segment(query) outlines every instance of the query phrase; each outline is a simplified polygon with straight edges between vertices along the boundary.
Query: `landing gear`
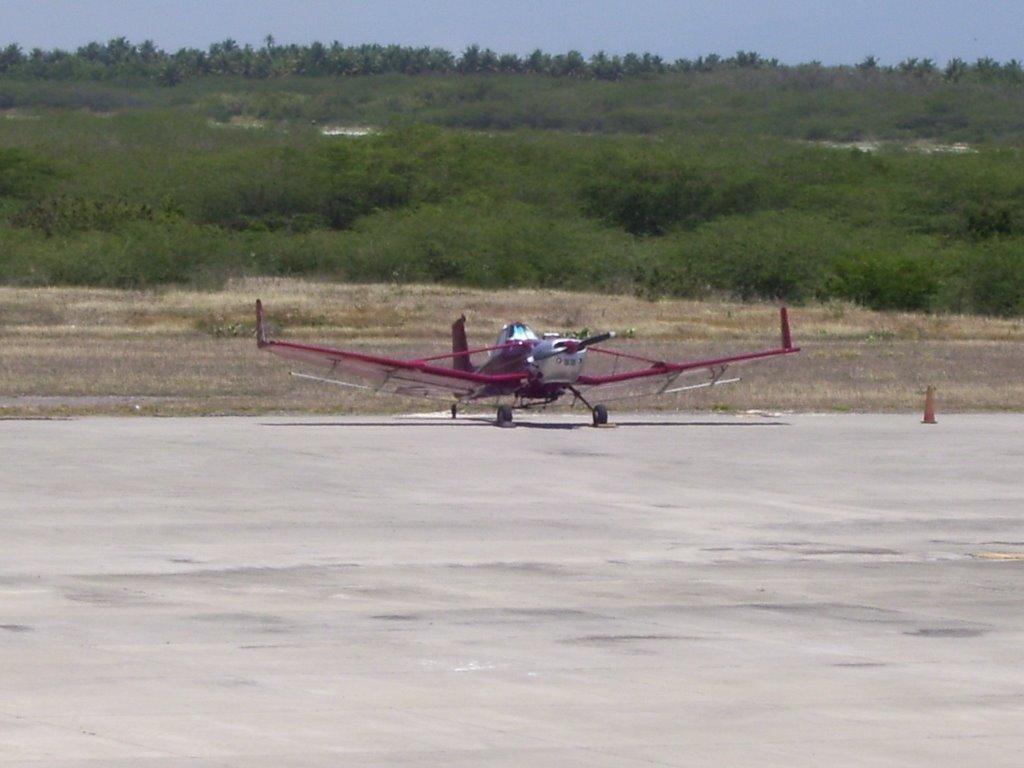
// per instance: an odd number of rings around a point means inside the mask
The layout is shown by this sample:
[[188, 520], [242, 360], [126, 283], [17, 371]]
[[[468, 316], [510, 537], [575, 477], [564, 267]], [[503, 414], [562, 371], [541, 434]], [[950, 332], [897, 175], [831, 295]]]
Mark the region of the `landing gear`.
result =
[[[609, 416], [607, 407], [602, 404], [592, 405], [581, 396], [574, 392], [578, 398], [591, 412], [594, 427], [607, 426]], [[495, 424], [500, 427], [509, 427], [513, 425], [513, 405], [504, 404], [497, 407]], [[517, 407], [524, 408], [537, 407], [535, 403], [524, 403], [517, 401]], [[543, 403], [545, 405], [556, 398], [551, 398]], [[453, 405], [452, 412], [453, 419], [455, 416], [455, 409]]]
[[506, 427], [512, 425], [513, 415], [512, 407], [508, 405], [500, 405], [497, 410], [496, 423], [498, 427]]
[[608, 411], [606, 406], [602, 404], [592, 405], [583, 396], [579, 391], [572, 387], [568, 389], [573, 393], [575, 397], [591, 410], [594, 427], [607, 425], [608, 421]]
[[451, 418], [454, 419], [457, 417], [457, 404], [452, 403], [451, 408]]

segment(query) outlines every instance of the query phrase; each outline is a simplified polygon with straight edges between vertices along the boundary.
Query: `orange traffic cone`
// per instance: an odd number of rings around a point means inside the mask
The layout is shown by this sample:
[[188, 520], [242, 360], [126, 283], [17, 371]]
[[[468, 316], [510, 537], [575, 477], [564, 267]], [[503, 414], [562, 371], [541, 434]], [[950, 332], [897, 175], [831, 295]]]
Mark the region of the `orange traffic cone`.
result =
[[935, 403], [934, 386], [930, 385], [926, 389], [926, 394], [924, 416], [922, 423], [927, 424], [935, 424], [937, 423], [935, 415]]

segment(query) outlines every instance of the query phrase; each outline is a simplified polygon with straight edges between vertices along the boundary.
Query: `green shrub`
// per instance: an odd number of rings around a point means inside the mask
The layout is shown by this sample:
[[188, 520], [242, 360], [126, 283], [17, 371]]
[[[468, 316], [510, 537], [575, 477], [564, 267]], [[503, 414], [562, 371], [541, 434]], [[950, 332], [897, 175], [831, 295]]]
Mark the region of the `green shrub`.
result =
[[964, 257], [960, 266], [960, 280], [964, 288], [966, 307], [971, 312], [1007, 317], [1024, 315], [1024, 242], [1018, 239], [987, 243], [980, 247], [973, 249]]
[[130, 224], [116, 233], [90, 232], [73, 237], [49, 240], [50, 247], [35, 247], [32, 262], [32, 283], [87, 285], [115, 288], [141, 288], [172, 284], [218, 286], [231, 274], [240, 272], [245, 263], [243, 249], [215, 229], [197, 226], [180, 220]]
[[931, 311], [940, 286], [934, 264], [909, 256], [887, 253], [866, 253], [846, 256], [836, 260], [826, 286], [825, 293], [828, 298], [840, 298], [849, 300], [875, 310]]
[[26, 198], [49, 185], [56, 175], [54, 164], [37, 152], [16, 148], [0, 148], [0, 197]]

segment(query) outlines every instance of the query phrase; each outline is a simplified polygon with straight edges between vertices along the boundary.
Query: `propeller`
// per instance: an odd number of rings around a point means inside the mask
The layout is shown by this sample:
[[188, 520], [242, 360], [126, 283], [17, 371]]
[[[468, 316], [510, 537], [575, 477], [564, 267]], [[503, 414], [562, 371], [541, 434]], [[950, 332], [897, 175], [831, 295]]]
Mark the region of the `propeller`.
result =
[[609, 331], [607, 332], [591, 336], [578, 342], [576, 348], [578, 351], [592, 345], [601, 343], [617, 336], [616, 331]]
[[564, 352], [571, 354], [584, 350], [589, 346], [600, 343], [617, 336], [616, 332], [609, 331], [604, 333], [591, 336], [581, 340], [571, 339], [560, 340], [552, 349], [550, 354], [556, 354]]

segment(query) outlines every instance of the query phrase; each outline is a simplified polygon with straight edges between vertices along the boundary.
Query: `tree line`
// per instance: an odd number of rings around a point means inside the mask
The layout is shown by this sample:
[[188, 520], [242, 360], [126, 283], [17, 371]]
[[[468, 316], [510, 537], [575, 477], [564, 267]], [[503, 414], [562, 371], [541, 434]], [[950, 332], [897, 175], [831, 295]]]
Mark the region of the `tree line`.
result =
[[[308, 45], [279, 44], [269, 35], [261, 46], [241, 45], [230, 38], [203, 49], [189, 47], [168, 53], [151, 40], [136, 44], [121, 36], [105, 43], [91, 42], [74, 50], [32, 48], [27, 52], [14, 42], [0, 49], [0, 78], [71, 81], [147, 78], [169, 87], [203, 77], [234, 76], [263, 80], [294, 76], [317, 77], [351, 77], [382, 74], [437, 75], [502, 73], [567, 78], [610, 80], [670, 73], [713, 72], [740, 70], [823, 68], [819, 62], [790, 66], [752, 51], [740, 51], [729, 57], [711, 54], [692, 59], [682, 58], [670, 61], [649, 52], [620, 55], [600, 51], [588, 57], [575, 50], [553, 55], [537, 49], [525, 57], [471, 44], [459, 56], [443, 48], [372, 44], [352, 45], [315, 42]], [[895, 74], [936, 81], [1024, 84], [1024, 64], [1015, 59], [1005, 63], [982, 57], [971, 63], [956, 57], [942, 66], [930, 58], [908, 58], [895, 65], [884, 65], [874, 56], [867, 56], [857, 65], [839, 68], [866, 74]]]

